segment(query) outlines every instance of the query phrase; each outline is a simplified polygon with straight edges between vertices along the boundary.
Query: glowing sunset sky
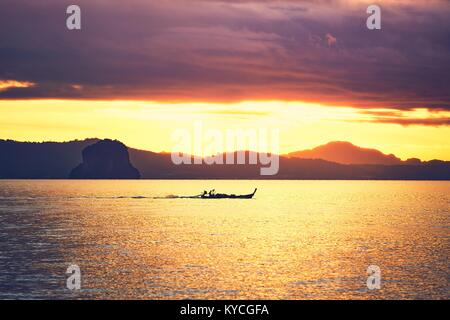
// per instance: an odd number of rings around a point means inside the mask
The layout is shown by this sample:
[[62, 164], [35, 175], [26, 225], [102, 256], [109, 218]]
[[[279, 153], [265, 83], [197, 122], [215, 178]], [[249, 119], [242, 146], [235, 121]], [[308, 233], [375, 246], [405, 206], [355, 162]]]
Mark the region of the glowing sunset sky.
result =
[[0, 139], [65, 141], [90, 137], [115, 138], [132, 147], [156, 151], [171, 151], [171, 134], [176, 127], [190, 128], [194, 120], [203, 120], [207, 127], [221, 128], [280, 128], [282, 153], [313, 147], [333, 140], [345, 140], [361, 146], [377, 148], [386, 153], [394, 153], [404, 159], [411, 157], [450, 159], [450, 3], [446, 1], [377, 1], [382, 9], [382, 30], [370, 31], [365, 26], [369, 1], [346, 0], [292, 1], [199, 1], [189, 0], [153, 1], [136, 0], [124, 2], [116, 0], [76, 1], [82, 11], [82, 31], [67, 31], [65, 24], [67, 3], [55, 0], [25, 1], [2, 0], [0, 4]]

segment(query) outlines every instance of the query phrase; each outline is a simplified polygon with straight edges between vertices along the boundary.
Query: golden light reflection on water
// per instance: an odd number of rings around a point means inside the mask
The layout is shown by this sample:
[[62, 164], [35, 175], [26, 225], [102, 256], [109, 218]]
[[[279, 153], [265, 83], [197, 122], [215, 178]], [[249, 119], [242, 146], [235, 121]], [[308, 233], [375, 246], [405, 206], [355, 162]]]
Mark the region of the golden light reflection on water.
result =
[[[0, 218], [3, 255], [0, 260], [4, 272], [0, 277], [0, 297], [120, 298], [177, 299], [194, 298], [223, 299], [317, 299], [449, 298], [448, 267], [450, 182], [322, 181], [31, 181], [2, 181], [0, 191]], [[247, 193], [255, 187], [260, 188], [254, 200], [153, 199], [173, 194], [184, 195], [195, 194], [207, 188], [236, 193]], [[78, 264], [82, 271], [82, 291], [71, 294], [65, 287], [65, 269], [72, 263]], [[382, 290], [372, 292], [366, 288], [367, 267], [373, 264], [380, 266], [382, 273]], [[146, 196], [142, 200], [131, 197]]]

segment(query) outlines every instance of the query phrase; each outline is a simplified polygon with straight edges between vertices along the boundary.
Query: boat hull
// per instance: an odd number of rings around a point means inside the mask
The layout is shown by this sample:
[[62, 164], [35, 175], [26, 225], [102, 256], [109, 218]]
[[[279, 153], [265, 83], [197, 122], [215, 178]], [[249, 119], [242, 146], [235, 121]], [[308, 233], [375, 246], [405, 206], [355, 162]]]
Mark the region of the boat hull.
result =
[[230, 195], [224, 194], [208, 195], [200, 196], [201, 199], [252, 199], [255, 194], [257, 190], [256, 188], [255, 190], [252, 194], [242, 195]]

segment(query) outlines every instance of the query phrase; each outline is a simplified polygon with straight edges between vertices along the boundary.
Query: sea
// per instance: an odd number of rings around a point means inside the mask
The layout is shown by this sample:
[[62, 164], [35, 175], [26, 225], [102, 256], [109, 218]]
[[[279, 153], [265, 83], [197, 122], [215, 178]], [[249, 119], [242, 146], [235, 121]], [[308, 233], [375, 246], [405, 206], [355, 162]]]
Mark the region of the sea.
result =
[[[100, 180], [96, 181], [42, 180], [0, 180], [0, 299], [289, 299], [450, 299], [449, 256], [450, 248], [450, 181], [357, 181], [189, 180]], [[180, 197], [197, 195], [210, 188], [222, 193], [247, 194], [253, 192], [254, 188], [259, 188], [253, 199], [192, 199]]]

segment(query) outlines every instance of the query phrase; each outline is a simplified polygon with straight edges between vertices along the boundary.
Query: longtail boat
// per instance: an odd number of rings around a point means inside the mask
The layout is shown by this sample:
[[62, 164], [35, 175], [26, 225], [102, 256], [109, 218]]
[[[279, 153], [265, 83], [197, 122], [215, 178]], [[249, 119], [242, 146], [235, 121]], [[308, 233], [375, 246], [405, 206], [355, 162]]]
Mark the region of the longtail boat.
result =
[[203, 194], [199, 196], [198, 197], [202, 199], [252, 199], [255, 194], [257, 190], [257, 188], [255, 188], [254, 192], [250, 194], [241, 195], [229, 194], [219, 194], [221, 193], [213, 194], [208, 194], [210, 193]]

